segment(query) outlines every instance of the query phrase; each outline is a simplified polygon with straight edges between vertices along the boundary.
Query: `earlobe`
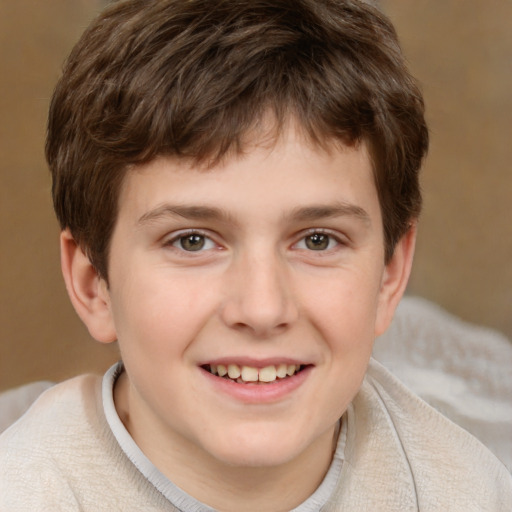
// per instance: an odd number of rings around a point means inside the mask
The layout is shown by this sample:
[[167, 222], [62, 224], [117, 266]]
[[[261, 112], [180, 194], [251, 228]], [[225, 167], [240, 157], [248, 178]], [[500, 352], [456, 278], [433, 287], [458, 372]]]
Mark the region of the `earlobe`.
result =
[[67, 290], [71, 301], [77, 313], [88, 329], [91, 335], [97, 340], [104, 343], [109, 343], [117, 339], [110, 304], [110, 298], [106, 282], [98, 274], [87, 256], [78, 245], [68, 230], [63, 230], [60, 237], [61, 259], [61, 266]]
[[384, 269], [379, 296], [379, 300], [375, 330], [375, 337], [380, 336], [389, 326], [393, 317], [395, 310], [405, 291], [411, 271], [415, 247], [417, 228], [417, 224], [413, 223], [397, 244], [395, 248], [393, 256]]

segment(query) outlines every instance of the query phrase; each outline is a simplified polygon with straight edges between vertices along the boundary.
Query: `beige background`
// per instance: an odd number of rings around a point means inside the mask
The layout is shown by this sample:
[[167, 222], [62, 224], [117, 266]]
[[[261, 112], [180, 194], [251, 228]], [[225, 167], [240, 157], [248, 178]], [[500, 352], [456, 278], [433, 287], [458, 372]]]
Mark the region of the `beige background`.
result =
[[[512, 337], [512, 233], [510, 207], [512, 196], [512, 140], [512, 2], [503, 0], [401, 0], [382, 0], [381, 5], [395, 22], [406, 54], [413, 70], [423, 84], [432, 134], [432, 146], [423, 179], [425, 206], [420, 232], [416, 263], [409, 291], [433, 300], [465, 319], [499, 329]], [[0, 390], [37, 379], [59, 380], [83, 371], [101, 371], [117, 357], [116, 348], [92, 341], [69, 305], [60, 273], [58, 251], [58, 228], [51, 209], [50, 182], [43, 156], [45, 120], [49, 98], [63, 59], [100, 4], [100, 0], [0, 0]]]

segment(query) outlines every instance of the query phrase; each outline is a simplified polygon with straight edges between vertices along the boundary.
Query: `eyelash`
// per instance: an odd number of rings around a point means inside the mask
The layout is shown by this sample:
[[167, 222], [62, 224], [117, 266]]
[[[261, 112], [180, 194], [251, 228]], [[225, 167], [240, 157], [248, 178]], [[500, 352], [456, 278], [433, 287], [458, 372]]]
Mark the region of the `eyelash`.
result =
[[[172, 248], [180, 252], [189, 254], [202, 253], [220, 247], [215, 241], [209, 233], [196, 229], [189, 230], [180, 232], [176, 234], [169, 239], [165, 240], [164, 246]], [[339, 234], [335, 234], [328, 230], [322, 229], [314, 229], [314, 228], [302, 233], [298, 241], [293, 244], [292, 248], [314, 253], [330, 253], [339, 246], [346, 246], [347, 242]], [[204, 244], [211, 245], [211, 246], [204, 248], [204, 245], [195, 250], [188, 250], [183, 247], [182, 243], [192, 236], [201, 237]], [[307, 246], [307, 239], [316, 235], [320, 237], [327, 237], [328, 246], [323, 249], [313, 249]], [[302, 242], [306, 247], [298, 247]], [[331, 246], [333, 242], [337, 245]]]
[[328, 244], [331, 245], [331, 242], [335, 242], [335, 247], [328, 247], [325, 249], [319, 249], [317, 250], [306, 247], [299, 249], [310, 252], [325, 253], [329, 253], [339, 247], [347, 246], [348, 242], [344, 239], [337, 233], [334, 233], [328, 230], [322, 229], [317, 229], [313, 228], [301, 234], [301, 237], [298, 242], [294, 243], [293, 247], [299, 248], [297, 246], [301, 243], [307, 244], [306, 240], [310, 237], [317, 235], [324, 236], [328, 238]]
[[[219, 245], [215, 241], [210, 234], [197, 229], [192, 229], [180, 232], [175, 234], [170, 238], [164, 241], [164, 246], [175, 249], [180, 252], [189, 253], [200, 253], [214, 248], [219, 248]], [[205, 249], [202, 247], [195, 251], [186, 249], [182, 246], [180, 247], [176, 246], [188, 238], [193, 236], [197, 236], [202, 238], [205, 243], [210, 243], [215, 247], [209, 247]]]

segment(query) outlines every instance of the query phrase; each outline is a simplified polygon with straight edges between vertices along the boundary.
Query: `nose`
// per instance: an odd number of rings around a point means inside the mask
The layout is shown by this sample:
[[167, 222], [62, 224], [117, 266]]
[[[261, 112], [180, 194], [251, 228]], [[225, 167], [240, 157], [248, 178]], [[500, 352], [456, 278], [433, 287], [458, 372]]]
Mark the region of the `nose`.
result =
[[290, 271], [285, 264], [280, 262], [279, 257], [275, 255], [269, 255], [264, 257], [247, 257], [233, 263], [226, 285], [226, 299], [223, 304], [221, 314], [224, 323], [231, 328], [249, 333], [255, 337], [265, 338], [284, 331], [292, 325], [298, 318], [298, 309], [294, 299], [290, 276]]

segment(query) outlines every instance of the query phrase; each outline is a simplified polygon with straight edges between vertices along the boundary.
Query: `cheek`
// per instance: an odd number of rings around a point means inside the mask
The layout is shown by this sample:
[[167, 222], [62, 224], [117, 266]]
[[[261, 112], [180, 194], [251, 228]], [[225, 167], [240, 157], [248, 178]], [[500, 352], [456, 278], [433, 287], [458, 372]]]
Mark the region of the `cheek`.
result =
[[[212, 301], [212, 287], [201, 283], [198, 287], [193, 280], [161, 274], [156, 277], [150, 276], [126, 279], [116, 290], [112, 300], [114, 319], [121, 349], [138, 350], [144, 358], [153, 353], [157, 358], [165, 353], [179, 351], [193, 339], [195, 334], [207, 320], [214, 308]], [[151, 352], [145, 349], [151, 344]]]
[[316, 282], [315, 293], [302, 293], [302, 301], [305, 312], [318, 331], [322, 332], [322, 337], [330, 342], [332, 351], [341, 351], [345, 353], [351, 351], [361, 351], [365, 342], [369, 346], [373, 343], [379, 291], [378, 280], [374, 274], [362, 272], [341, 272], [322, 282]]

